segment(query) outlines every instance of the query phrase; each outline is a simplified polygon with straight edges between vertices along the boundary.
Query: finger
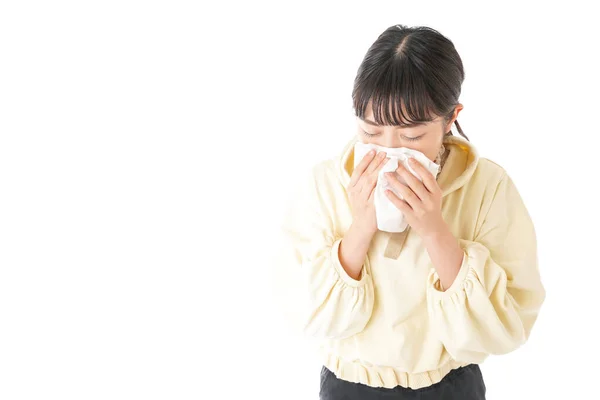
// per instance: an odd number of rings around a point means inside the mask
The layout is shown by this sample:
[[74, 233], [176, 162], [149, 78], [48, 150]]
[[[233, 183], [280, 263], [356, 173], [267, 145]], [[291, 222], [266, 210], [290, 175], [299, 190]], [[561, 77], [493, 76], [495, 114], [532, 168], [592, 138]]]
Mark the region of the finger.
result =
[[389, 157], [385, 157], [377, 168], [374, 172], [378, 174], [381, 170], [387, 163], [390, 159]]
[[389, 158], [380, 155], [383, 153], [379, 153], [376, 159], [372, 161], [371, 165], [376, 165], [375, 169], [372, 171], [367, 170], [363, 175], [362, 180], [363, 182], [361, 190], [361, 193], [366, 193], [368, 198], [371, 196], [377, 184], [379, 172], [385, 165], [389, 159]]
[[414, 208], [418, 207], [421, 201], [417, 195], [407, 186], [401, 183], [395, 173], [391, 172], [392, 173], [386, 173], [386, 178], [391, 187], [395, 189], [403, 196], [405, 201], [414, 209]]
[[349, 187], [353, 187], [358, 181], [361, 176], [364, 172], [375, 156], [375, 150], [372, 150], [367, 153], [357, 165], [354, 169], [350, 180]]
[[389, 160], [390, 159], [386, 157], [384, 161], [383, 160], [374, 172], [369, 182], [369, 185], [364, 189], [369, 190], [369, 195], [368, 199], [369, 201], [374, 197], [375, 189], [377, 182], [379, 173], [385, 165]]
[[436, 179], [430, 171], [423, 166], [423, 165], [413, 158], [410, 158], [409, 161], [410, 166], [415, 170], [421, 178], [426, 189], [431, 193], [435, 193], [439, 188]]
[[424, 201], [427, 197], [431, 195], [428, 190], [420, 180], [401, 164], [399, 164], [396, 172], [406, 181], [409, 188], [418, 196], [420, 200]]
[[372, 173], [379, 168], [386, 158], [386, 153], [382, 151], [377, 154], [377, 155], [371, 162], [367, 168], [365, 172], [367, 174], [371, 174]]
[[406, 215], [412, 213], [413, 209], [411, 208], [410, 204], [406, 202], [407, 201], [401, 199], [394, 193], [390, 190], [386, 190], [385, 193], [386, 195], [390, 200], [400, 211]]

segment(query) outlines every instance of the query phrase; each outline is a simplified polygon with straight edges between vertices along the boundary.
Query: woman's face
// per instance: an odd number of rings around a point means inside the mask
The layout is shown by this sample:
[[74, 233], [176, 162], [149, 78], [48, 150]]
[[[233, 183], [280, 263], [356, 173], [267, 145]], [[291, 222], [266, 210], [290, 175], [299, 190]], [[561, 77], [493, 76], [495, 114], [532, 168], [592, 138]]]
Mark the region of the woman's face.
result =
[[358, 133], [360, 140], [365, 143], [375, 144], [380, 146], [393, 148], [398, 147], [405, 147], [419, 151], [429, 158], [430, 160], [435, 161], [440, 149], [442, 142], [445, 133], [449, 131], [460, 110], [462, 110], [462, 105], [457, 105], [452, 119], [445, 123], [443, 117], [439, 116], [432, 121], [412, 126], [410, 125], [397, 126], [385, 125], [376, 125], [370, 107], [367, 108], [367, 113], [364, 120], [357, 117]]

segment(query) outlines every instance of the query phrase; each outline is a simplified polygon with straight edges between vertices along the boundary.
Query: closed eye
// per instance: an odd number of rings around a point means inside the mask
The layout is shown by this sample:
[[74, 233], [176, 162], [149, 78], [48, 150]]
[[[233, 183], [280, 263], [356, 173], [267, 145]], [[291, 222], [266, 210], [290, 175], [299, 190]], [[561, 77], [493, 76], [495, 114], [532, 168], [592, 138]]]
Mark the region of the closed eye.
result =
[[[402, 136], [403, 139], [407, 141], [416, 141], [421, 139], [424, 135], [420, 135], [422, 136], [414, 137], [410, 137]], [[381, 135], [380, 133], [376, 134], [372, 134], [365, 131], [361, 129], [363, 135], [364, 135], [371, 138], [374, 137]]]
[[381, 134], [371, 134], [363, 130], [361, 130], [364, 135], [368, 137], [374, 137], [379, 135]]

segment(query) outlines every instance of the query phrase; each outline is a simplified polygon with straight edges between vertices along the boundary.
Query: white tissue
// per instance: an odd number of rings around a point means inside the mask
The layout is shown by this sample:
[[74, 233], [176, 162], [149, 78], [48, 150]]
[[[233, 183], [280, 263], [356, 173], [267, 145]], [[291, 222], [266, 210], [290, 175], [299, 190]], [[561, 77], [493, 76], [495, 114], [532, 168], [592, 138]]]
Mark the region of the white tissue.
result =
[[[354, 166], [356, 166], [371, 149], [375, 149], [378, 153], [382, 151], [387, 152], [388, 161], [379, 172], [374, 197], [374, 202], [378, 229], [382, 231], [393, 232], [403, 232], [408, 226], [403, 214], [389, 199], [385, 193], [386, 188], [392, 191], [401, 199], [404, 197], [389, 185], [384, 175], [387, 172], [395, 172], [400, 162], [401, 164], [422, 182], [422, 178], [412, 169], [408, 163], [409, 158], [414, 158], [435, 176], [437, 176], [440, 166], [428, 158], [422, 153], [418, 151], [404, 147], [395, 148], [391, 148], [380, 146], [373, 144], [368, 144], [358, 141], [354, 147]], [[407, 183], [401, 176], [396, 173], [396, 175], [403, 184]]]

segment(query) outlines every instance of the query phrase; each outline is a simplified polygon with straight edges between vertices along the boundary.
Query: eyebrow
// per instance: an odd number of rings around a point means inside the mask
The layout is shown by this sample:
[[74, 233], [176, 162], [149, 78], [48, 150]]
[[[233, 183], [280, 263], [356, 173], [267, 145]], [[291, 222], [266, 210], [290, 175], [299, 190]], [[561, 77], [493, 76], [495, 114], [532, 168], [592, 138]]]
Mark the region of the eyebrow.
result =
[[[424, 125], [427, 123], [425, 122], [414, 122], [416, 123], [406, 124], [401, 125], [398, 127], [412, 127]], [[362, 120], [368, 124], [375, 126], [382, 126], [372, 121], [367, 119], [364, 119]]]

